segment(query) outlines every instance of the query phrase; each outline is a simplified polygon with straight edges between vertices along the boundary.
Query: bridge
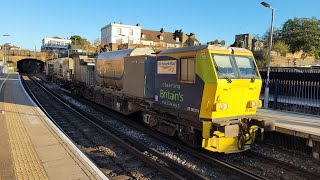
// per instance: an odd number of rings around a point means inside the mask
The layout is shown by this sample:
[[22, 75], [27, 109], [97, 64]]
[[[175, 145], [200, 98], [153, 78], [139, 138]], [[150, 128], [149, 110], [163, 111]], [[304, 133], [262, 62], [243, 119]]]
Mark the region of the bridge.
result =
[[5, 56], [5, 61], [6, 71], [9, 72], [15, 72], [20, 71], [18, 72], [23, 72], [29, 69], [32, 70], [31, 66], [36, 65], [41, 66], [35, 71], [43, 70], [44, 63], [47, 59], [57, 57], [56, 55], [47, 53], [48, 52], [41, 52], [26, 50], [5, 50], [7, 51], [0, 50], [0, 60], [4, 59], [3, 57]]

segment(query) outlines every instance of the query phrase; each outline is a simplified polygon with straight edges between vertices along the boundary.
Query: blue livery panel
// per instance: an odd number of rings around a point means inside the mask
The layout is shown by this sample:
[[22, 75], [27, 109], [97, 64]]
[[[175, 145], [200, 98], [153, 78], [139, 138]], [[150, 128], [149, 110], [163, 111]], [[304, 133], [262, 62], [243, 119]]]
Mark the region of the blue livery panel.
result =
[[180, 82], [180, 60], [175, 59], [171, 57], [160, 56], [162, 57], [157, 57], [155, 77], [155, 104], [159, 106], [176, 109], [176, 110], [183, 111], [193, 112], [199, 114], [200, 110], [202, 95], [203, 94], [204, 82], [196, 75], [195, 82]]

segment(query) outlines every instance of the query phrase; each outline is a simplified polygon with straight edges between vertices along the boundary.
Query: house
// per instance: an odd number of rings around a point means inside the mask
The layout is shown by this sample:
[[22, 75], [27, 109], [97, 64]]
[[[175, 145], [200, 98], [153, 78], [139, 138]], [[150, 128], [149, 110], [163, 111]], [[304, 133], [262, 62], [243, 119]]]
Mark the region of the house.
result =
[[71, 43], [72, 41], [69, 39], [63, 39], [59, 37], [56, 36], [51, 38], [45, 37], [42, 41], [41, 51], [44, 52], [55, 53], [62, 54], [66, 54], [69, 49], [70, 49]]
[[195, 38], [195, 34], [191, 32], [189, 36], [181, 31], [183, 30], [172, 32], [166, 32], [163, 27], [159, 31], [155, 30], [149, 30], [141, 28], [140, 23], [134, 26], [114, 23], [111, 23], [101, 28], [101, 41], [104, 47], [106, 47], [112, 51], [122, 49], [141, 47], [151, 47], [155, 50], [159, 50], [171, 48], [175, 48], [187, 46], [191, 46], [200, 45], [199, 41]]
[[20, 47], [14, 45], [8, 44], [2, 44], [4, 45], [0, 45], [0, 49], [3, 50], [1, 49], [12, 50], [20, 50]]
[[140, 44], [141, 30], [140, 23], [135, 26], [129, 25], [125, 25], [121, 23], [117, 24], [118, 23], [111, 23], [101, 28], [101, 41], [103, 45], [108, 47], [112, 50], [119, 50], [118, 46], [124, 44], [128, 47], [126, 48]]
[[174, 33], [169, 32], [165, 32], [163, 28], [161, 28], [160, 31], [156, 31], [143, 29], [141, 31], [141, 44], [145, 46], [149, 46], [154, 48], [155, 49], [162, 50], [160, 49], [176, 48], [181, 47], [181, 43], [179, 37], [176, 37], [175, 38]]
[[252, 48], [252, 42], [253, 38], [252, 34], [248, 33], [244, 34], [241, 34], [235, 35], [235, 41], [231, 46], [235, 47], [239, 47], [249, 49], [251, 50]]

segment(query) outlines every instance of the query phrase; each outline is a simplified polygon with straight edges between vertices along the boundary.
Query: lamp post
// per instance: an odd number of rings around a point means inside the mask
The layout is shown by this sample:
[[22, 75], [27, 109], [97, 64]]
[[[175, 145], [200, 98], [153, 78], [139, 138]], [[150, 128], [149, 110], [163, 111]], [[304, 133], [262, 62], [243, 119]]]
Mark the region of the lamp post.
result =
[[247, 35], [245, 35], [245, 37], [244, 48], [247, 49], [247, 43], [248, 45], [247, 40]]
[[269, 82], [270, 66], [271, 57], [272, 41], [273, 32], [274, 20], [274, 16], [275, 8], [271, 7], [268, 3], [264, 2], [261, 2], [261, 4], [265, 7], [272, 9], [272, 19], [271, 24], [270, 37], [269, 50], [268, 55], [268, 59], [267, 76], [265, 89], [264, 100], [264, 108], [268, 108], [269, 98]]
[[[4, 73], [6, 69], [5, 68], [5, 63], [6, 65], [5, 61], [6, 61], [5, 55], [6, 57], [6, 52], [5, 47], [6, 43], [4, 42], [2, 50], [3, 50], [3, 63]], [[7, 37], [11, 35], [8, 34], [4, 34], [0, 36]]]
[[74, 36], [75, 41], [75, 45], [74, 49], [78, 49], [76, 47], [76, 42], [77, 38], [75, 37]]

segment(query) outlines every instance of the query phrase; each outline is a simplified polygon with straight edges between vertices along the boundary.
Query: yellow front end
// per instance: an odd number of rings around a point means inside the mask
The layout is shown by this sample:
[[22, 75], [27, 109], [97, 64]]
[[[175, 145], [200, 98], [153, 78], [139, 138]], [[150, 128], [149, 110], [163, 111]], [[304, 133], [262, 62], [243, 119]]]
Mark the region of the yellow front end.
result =
[[[215, 67], [214, 54], [218, 55], [247, 56], [253, 60], [256, 69], [256, 65], [251, 51], [239, 49], [233, 50], [209, 48], [207, 52], [202, 51], [202, 55], [205, 53], [207, 57], [211, 57], [211, 64], [207, 62], [198, 62], [197, 71], [205, 81], [205, 83], [201, 105], [200, 113], [200, 117], [203, 121], [203, 127], [202, 134], [203, 138], [202, 143], [203, 148], [211, 151], [229, 153], [242, 151], [248, 149], [254, 141], [258, 127], [254, 125], [250, 125], [250, 116], [255, 115], [257, 108], [261, 107], [262, 103], [259, 99], [262, 82], [258, 72], [256, 78], [230, 78], [222, 76], [218, 77], [219, 70], [216, 64], [216, 69]], [[208, 69], [206, 72], [202, 72], [200, 68]], [[212, 67], [214, 68], [208, 68], [208, 65]]]

